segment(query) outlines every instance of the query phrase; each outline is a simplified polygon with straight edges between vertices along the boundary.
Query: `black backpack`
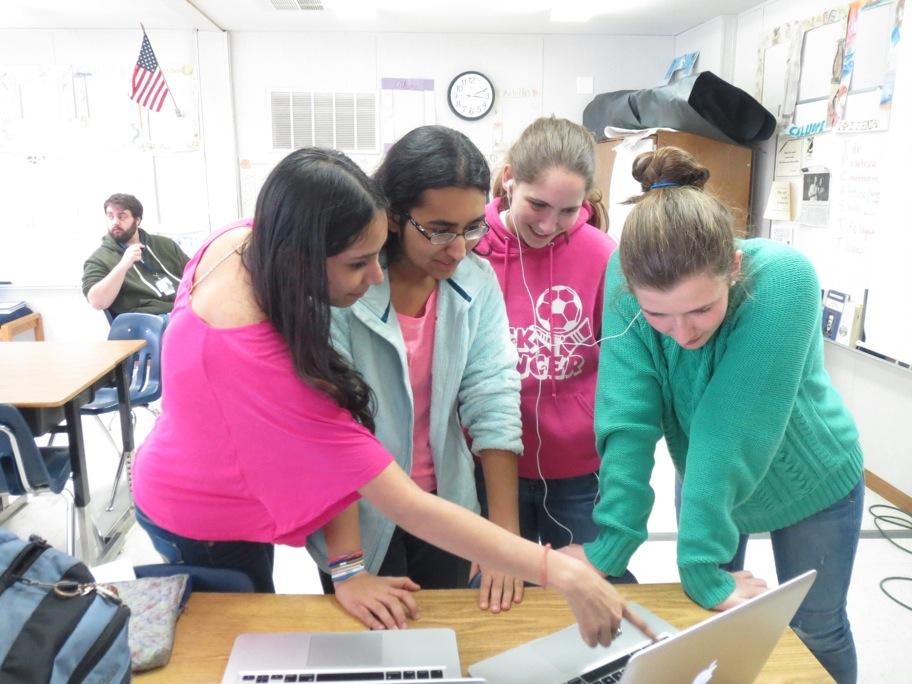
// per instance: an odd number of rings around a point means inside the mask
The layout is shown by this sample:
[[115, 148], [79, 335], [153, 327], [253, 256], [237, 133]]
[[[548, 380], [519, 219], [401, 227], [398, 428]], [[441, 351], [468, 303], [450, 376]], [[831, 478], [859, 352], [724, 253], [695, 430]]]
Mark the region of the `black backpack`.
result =
[[52, 548], [41, 538], [33, 535], [26, 543], [5, 529], [0, 528], [0, 684], [65, 683], [117, 684], [131, 681], [131, 663], [128, 636], [129, 609], [107, 590], [94, 588], [94, 579], [85, 565], [74, 558]]

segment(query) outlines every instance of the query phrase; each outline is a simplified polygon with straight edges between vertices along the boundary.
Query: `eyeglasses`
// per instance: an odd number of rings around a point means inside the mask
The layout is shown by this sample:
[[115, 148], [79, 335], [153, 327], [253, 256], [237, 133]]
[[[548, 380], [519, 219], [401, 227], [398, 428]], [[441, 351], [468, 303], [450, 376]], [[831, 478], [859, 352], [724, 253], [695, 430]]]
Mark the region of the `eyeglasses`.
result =
[[402, 212], [402, 214], [416, 229], [421, 235], [428, 239], [431, 244], [438, 245], [446, 245], [451, 243], [458, 237], [463, 237], [466, 243], [473, 243], [478, 241], [491, 229], [484, 218], [480, 223], [475, 227], [467, 229], [462, 233], [457, 233], [449, 231], [432, 232], [427, 230], [420, 224], [407, 212]]

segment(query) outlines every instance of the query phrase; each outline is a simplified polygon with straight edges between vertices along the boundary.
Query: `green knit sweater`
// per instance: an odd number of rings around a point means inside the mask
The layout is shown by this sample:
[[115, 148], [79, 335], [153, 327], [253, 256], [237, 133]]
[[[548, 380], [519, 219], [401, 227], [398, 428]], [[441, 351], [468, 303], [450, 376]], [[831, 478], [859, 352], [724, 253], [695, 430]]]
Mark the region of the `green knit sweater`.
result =
[[813, 266], [801, 253], [774, 241], [754, 239], [741, 242], [745, 278], [732, 289], [727, 315], [715, 335], [701, 349], [687, 350], [654, 330], [639, 314], [638, 302], [629, 291], [620, 268], [622, 252], [617, 252], [608, 267], [602, 330], [606, 336], [621, 333], [634, 321], [626, 335], [602, 343], [595, 409], [596, 444], [602, 458], [599, 501], [593, 513], [601, 534], [584, 548], [589, 559], [598, 568], [613, 575], [622, 574], [636, 548], [647, 538], [646, 522], [655, 498], [649, 484], [657, 441], [664, 436], [683, 485], [678, 538], [678, 565], [683, 588], [698, 604], [709, 608], [723, 601], [735, 589], [732, 577], [717, 566], [732, 560], [740, 534], [781, 529], [822, 510], [845, 496], [858, 482], [863, 468], [857, 429], [824, 368], [820, 289]]

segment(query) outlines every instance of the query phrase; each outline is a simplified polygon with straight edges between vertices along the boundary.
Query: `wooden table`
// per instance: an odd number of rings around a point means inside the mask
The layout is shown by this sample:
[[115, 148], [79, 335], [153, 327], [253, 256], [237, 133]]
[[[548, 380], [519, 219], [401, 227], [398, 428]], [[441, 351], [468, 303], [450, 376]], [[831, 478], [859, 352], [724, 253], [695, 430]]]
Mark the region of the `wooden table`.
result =
[[33, 331], [35, 341], [44, 341], [44, 336], [43, 325], [40, 313], [32, 313], [13, 320], [0, 326], [0, 341], [12, 341], [19, 333], [29, 330]]
[[112, 529], [100, 535], [88, 511], [90, 495], [85, 462], [85, 451], [79, 407], [91, 401], [94, 387], [108, 378], [113, 372], [118, 393], [121, 430], [124, 452], [130, 457], [135, 449], [129, 397], [129, 359], [146, 344], [143, 340], [119, 341], [61, 342], [19, 342], [0, 345], [0, 403], [18, 406], [36, 437], [46, 433], [65, 420], [71, 459], [78, 530], [80, 542], [78, 555], [85, 563], [92, 564], [104, 561], [118, 549], [132, 520], [131, 510], [124, 511]]
[[[330, 597], [312, 595], [223, 594], [194, 593], [178, 622], [175, 645], [170, 663], [166, 667], [136, 676], [144, 684], [158, 682], [220, 682], [235, 637], [242, 632], [295, 631], [352, 631], [364, 628]], [[507, 649], [574, 623], [572, 614], [560, 595], [538, 588], [527, 588], [524, 603], [499, 616], [480, 611], [477, 606], [477, 590], [422, 591], [417, 596], [422, 618], [410, 625], [417, 627], [450, 627], [456, 631], [461, 663], [464, 670], [471, 664]], [[826, 672], [791, 630], [787, 629], [756, 682], [832, 682]], [[648, 607], [661, 617], [682, 629], [712, 615], [689, 600], [677, 584], [639, 585], [617, 585], [618, 590], [628, 599]]]

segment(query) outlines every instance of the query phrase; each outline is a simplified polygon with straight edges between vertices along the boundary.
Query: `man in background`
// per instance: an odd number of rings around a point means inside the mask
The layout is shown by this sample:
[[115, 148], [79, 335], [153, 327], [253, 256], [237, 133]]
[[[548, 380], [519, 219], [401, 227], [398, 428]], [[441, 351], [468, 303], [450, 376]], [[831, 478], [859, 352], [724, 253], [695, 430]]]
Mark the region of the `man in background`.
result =
[[170, 313], [183, 270], [189, 258], [173, 240], [159, 235], [150, 235], [139, 227], [143, 217], [143, 207], [137, 198], [128, 194], [114, 194], [105, 201], [104, 208], [109, 228], [100, 245], [84, 264], [82, 290], [90, 305], [97, 310], [109, 310], [113, 316], [128, 312], [148, 313], [161, 315]]

